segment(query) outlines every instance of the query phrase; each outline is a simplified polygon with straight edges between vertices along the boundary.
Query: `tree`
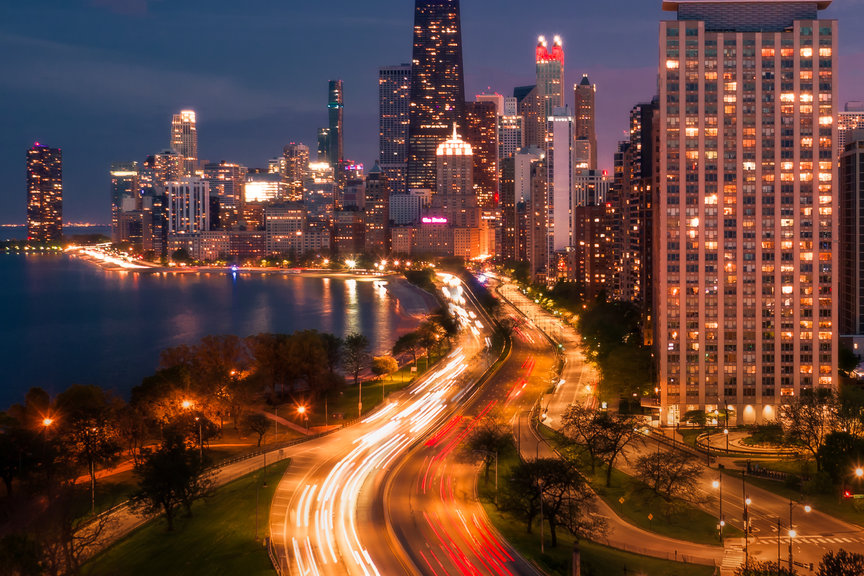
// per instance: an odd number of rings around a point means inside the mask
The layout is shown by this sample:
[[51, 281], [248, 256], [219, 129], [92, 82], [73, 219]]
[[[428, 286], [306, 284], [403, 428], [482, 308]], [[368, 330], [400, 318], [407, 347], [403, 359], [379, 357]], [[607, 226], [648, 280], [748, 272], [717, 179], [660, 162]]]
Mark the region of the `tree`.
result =
[[822, 558], [819, 565], [817, 576], [859, 576], [864, 573], [864, 555], [857, 553], [851, 553], [841, 548], [835, 553], [833, 550], [826, 553]]
[[96, 466], [111, 464], [120, 454], [121, 448], [117, 440], [116, 423], [111, 403], [103, 390], [96, 386], [73, 385], [58, 396], [56, 406], [61, 415], [59, 425], [59, 436], [64, 445], [64, 451], [73, 462], [81, 466], [85, 466], [90, 478], [91, 498], [91, 510], [95, 513]]
[[490, 468], [499, 454], [510, 448], [512, 444], [512, 435], [506, 424], [491, 418], [484, 418], [480, 425], [475, 427], [468, 439], [468, 449], [481, 454], [485, 470], [485, 478], [488, 482]]
[[816, 390], [802, 390], [800, 394], [781, 407], [781, 420], [789, 440], [803, 446], [814, 458], [816, 463], [817, 471], [821, 471], [822, 463], [819, 454], [819, 449], [824, 442], [825, 438], [832, 430], [836, 422], [837, 406], [836, 399], [831, 389], [818, 389]]
[[342, 351], [343, 343], [344, 345], [343, 339], [333, 334], [327, 333], [322, 333], [320, 336], [322, 346], [325, 354], [327, 366], [330, 373], [332, 374], [339, 363]]
[[135, 466], [134, 471], [139, 481], [139, 488], [131, 498], [136, 507], [150, 514], [161, 513], [165, 516], [169, 531], [173, 530], [173, 522], [178, 510], [182, 505], [191, 516], [191, 504], [208, 490], [211, 484], [210, 480], [205, 474], [204, 462], [200, 459], [198, 451], [188, 446], [180, 435], [172, 434], [165, 439], [158, 449], [147, 453], [140, 464]]
[[425, 349], [427, 358], [427, 366], [429, 362], [432, 349], [436, 347], [439, 342], [446, 334], [444, 330], [431, 316], [422, 322], [417, 331], [419, 343]]
[[0, 558], [4, 559], [3, 564], [0, 568], [0, 576], [39, 576], [43, 573], [40, 563], [40, 549], [38, 543], [26, 534], [18, 533], [11, 533], [0, 538]]
[[831, 478], [835, 482], [840, 482], [847, 474], [864, 456], [864, 438], [854, 436], [847, 432], [835, 431], [826, 435], [823, 443], [818, 450], [818, 461], [822, 463], [822, 468]]
[[391, 356], [380, 356], [372, 358], [372, 373], [379, 377], [390, 374], [398, 370], [399, 368], [398, 362]]
[[264, 414], [258, 413], [247, 414], [244, 420], [244, 427], [258, 435], [257, 443], [257, 447], [260, 447], [264, 436], [270, 430], [270, 420]]
[[419, 335], [417, 331], [412, 331], [399, 337], [394, 344], [392, 350], [392, 354], [397, 356], [403, 353], [411, 353], [414, 364], [417, 362], [417, 353], [421, 347]]
[[526, 529], [528, 534], [532, 534], [532, 525], [535, 518], [539, 515], [541, 492], [539, 481], [539, 470], [534, 461], [520, 461], [510, 472], [510, 477], [505, 484], [501, 500], [502, 508], [511, 512], [516, 516], [526, 522]]
[[707, 416], [704, 410], [690, 410], [685, 412], [682, 420], [687, 423], [695, 426], [704, 427], [706, 424]]
[[345, 370], [353, 376], [355, 386], [359, 384], [359, 376], [363, 369], [367, 367], [370, 357], [368, 352], [369, 342], [365, 335], [356, 332], [348, 335], [344, 341], [343, 357], [342, 359]]
[[612, 471], [616, 460], [626, 446], [635, 439], [639, 437], [639, 420], [632, 415], [614, 414], [604, 411], [591, 410], [581, 405], [570, 405], [562, 418], [562, 428], [567, 438], [582, 445], [589, 455], [593, 473], [597, 460], [606, 464], [606, 486], [610, 486]]
[[251, 351], [253, 360], [252, 366], [254, 375], [269, 387], [273, 396], [276, 396], [277, 386], [282, 394], [290, 376], [291, 368], [286, 358], [288, 336], [283, 334], [262, 333], [247, 338], [247, 345]]
[[857, 385], [849, 385], [845, 384], [840, 387], [838, 398], [837, 427], [842, 430], [845, 430], [854, 436], [859, 437], [864, 436], [864, 388]]
[[740, 566], [734, 572], [735, 576], [795, 576], [798, 572], [779, 565], [777, 562], [769, 561], [762, 562], [750, 559], [747, 563]]
[[851, 373], [857, 367], [860, 362], [859, 356], [851, 349], [845, 346], [840, 346], [838, 353], [838, 367], [840, 371], [847, 374]]
[[197, 389], [203, 397], [215, 398], [223, 408], [219, 412], [220, 417], [226, 412], [231, 418], [235, 429], [239, 428], [239, 422], [242, 411], [250, 399], [242, 374], [248, 366], [250, 360], [248, 350], [241, 339], [233, 335], [224, 335], [220, 336], [205, 336], [194, 350], [193, 364], [195, 369]]
[[171, 260], [176, 262], [185, 263], [190, 263], [192, 260], [190, 255], [188, 251], [184, 248], [180, 248], [172, 252], [171, 256]]
[[697, 485], [702, 473], [702, 465], [694, 461], [689, 454], [675, 450], [668, 452], [654, 452], [639, 457], [635, 464], [636, 477], [641, 483], [641, 488], [671, 504], [677, 501], [694, 502], [699, 498]]

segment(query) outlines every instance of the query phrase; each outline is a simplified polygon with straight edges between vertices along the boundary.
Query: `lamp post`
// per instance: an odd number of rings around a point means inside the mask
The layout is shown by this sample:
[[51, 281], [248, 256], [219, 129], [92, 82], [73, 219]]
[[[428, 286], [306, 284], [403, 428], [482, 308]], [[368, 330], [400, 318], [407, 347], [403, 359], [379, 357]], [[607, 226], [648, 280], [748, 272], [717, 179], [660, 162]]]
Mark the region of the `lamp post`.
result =
[[710, 454], [711, 446], [710, 441], [711, 443], [711, 429], [709, 426], [707, 434], [707, 441], [706, 445], [707, 449], [706, 453], [707, 455], [707, 466], [710, 467], [711, 463], [711, 458]]
[[727, 456], [729, 452], [729, 432], [728, 428], [724, 428], [723, 432], [725, 436], [726, 449], [725, 449]]
[[745, 567], [749, 562], [749, 537], [750, 529], [749, 508], [752, 502], [749, 497], [745, 497], [744, 502], [744, 509], [743, 514], [745, 533]]
[[306, 413], [306, 407], [302, 405], [297, 407], [297, 413], [303, 417], [307, 435], [309, 431], [309, 419]]
[[203, 463], [203, 443], [202, 422], [200, 417], [196, 416], [194, 420], [198, 423], [199, 439], [199, 458]]
[[[789, 502], [789, 529], [788, 533], [789, 539], [789, 551], [788, 564], [790, 572], [793, 570], [793, 540], [797, 534], [793, 527], [793, 510], [797, 503], [790, 499]], [[811, 512], [812, 508], [810, 505], [805, 505], [803, 508], [806, 513]], [[779, 539], [779, 520], [778, 522], [778, 541]], [[779, 564], [779, 557], [778, 559], [778, 566]], [[779, 542], [778, 547], [779, 549]]]
[[722, 480], [722, 474], [720, 474], [717, 479], [712, 482], [712, 487], [719, 490], [719, 519], [718, 528], [719, 536], [722, 546], [723, 538], [723, 529], [725, 525], [725, 522], [723, 514], [723, 503]]

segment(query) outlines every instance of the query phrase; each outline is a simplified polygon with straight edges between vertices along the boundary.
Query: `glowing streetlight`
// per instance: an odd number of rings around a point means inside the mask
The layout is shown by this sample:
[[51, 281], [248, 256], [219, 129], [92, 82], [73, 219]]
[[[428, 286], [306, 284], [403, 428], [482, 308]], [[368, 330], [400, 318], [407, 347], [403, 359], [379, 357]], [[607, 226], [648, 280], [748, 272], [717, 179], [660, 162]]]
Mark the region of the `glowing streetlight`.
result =
[[42, 421], [42, 425], [47, 428], [48, 427], [50, 427], [53, 423], [54, 421], [55, 420], [49, 417], [45, 417]]
[[190, 409], [193, 405], [193, 403], [189, 400], [183, 400], [181, 403], [181, 407], [184, 409]]
[[357, 264], [356, 260], [350, 259], [349, 259], [345, 261], [346, 266], [350, 269], [353, 270], [357, 265]]
[[856, 477], [860, 479], [864, 477], [864, 468], [860, 467], [857, 467], [854, 472]]
[[304, 414], [306, 410], [305, 406], [298, 406], [297, 408], [297, 412], [302, 415], [303, 414]]
[[712, 481], [712, 488], [719, 490], [719, 521], [718, 530], [720, 539], [722, 544], [723, 538], [723, 528], [725, 525], [725, 521], [723, 513], [723, 503], [722, 480], [722, 474], [717, 479]]

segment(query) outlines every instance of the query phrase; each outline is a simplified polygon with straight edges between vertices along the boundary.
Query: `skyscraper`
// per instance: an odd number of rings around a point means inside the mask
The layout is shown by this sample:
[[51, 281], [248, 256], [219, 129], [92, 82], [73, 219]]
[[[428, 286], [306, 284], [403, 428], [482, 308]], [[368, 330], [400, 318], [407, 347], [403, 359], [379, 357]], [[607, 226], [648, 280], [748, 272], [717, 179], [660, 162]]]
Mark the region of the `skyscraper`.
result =
[[376, 164], [366, 177], [365, 196], [365, 253], [370, 254], [376, 254], [385, 256], [390, 253], [390, 212], [389, 203], [390, 193], [387, 174]]
[[209, 185], [205, 180], [186, 178], [178, 181], [169, 182], [165, 185], [168, 204], [168, 226], [169, 234], [190, 234], [208, 231], [210, 227], [210, 202]]
[[327, 143], [327, 160], [332, 166], [336, 167], [344, 160], [343, 137], [343, 111], [344, 107], [343, 92], [343, 84], [342, 80], [331, 80], [328, 84], [328, 109], [329, 129]]
[[398, 66], [383, 67], [379, 69], [379, 166], [387, 175], [391, 193], [400, 194], [407, 192], [407, 162], [412, 70], [410, 64], [402, 64]]
[[120, 228], [121, 214], [141, 210], [138, 162], [112, 162], [110, 170], [111, 184], [112, 218], [112, 241], [116, 243], [127, 239]]
[[187, 177], [193, 175], [198, 166], [198, 144], [196, 114], [193, 110], [185, 110], [173, 115], [171, 133], [170, 146], [180, 157], [182, 176]]
[[544, 36], [539, 37], [536, 49], [536, 68], [537, 84], [544, 107], [544, 114], [546, 118], [552, 116], [554, 109], [565, 106], [564, 89], [564, 60], [565, 56], [561, 38], [555, 35], [551, 50]]
[[572, 247], [573, 235], [573, 178], [574, 174], [573, 163], [573, 118], [568, 107], [557, 107], [549, 117], [547, 128], [546, 164], [548, 177], [547, 209], [548, 253], [547, 276], [550, 282], [555, 278], [566, 275], [556, 270], [556, 263], [560, 255]]
[[62, 240], [62, 149], [48, 147], [36, 142], [27, 152], [27, 236], [29, 241], [45, 243], [54, 243]]
[[284, 164], [283, 181], [286, 189], [287, 199], [290, 201], [300, 201], [302, 198], [304, 182], [308, 171], [309, 161], [309, 149], [305, 144], [292, 142], [284, 146], [283, 151]]
[[518, 115], [523, 118], [523, 134], [522, 141], [523, 147], [545, 149], [545, 133], [548, 117], [545, 113], [544, 99], [538, 86], [534, 85], [514, 88], [514, 97], [517, 102]]
[[409, 188], [422, 188], [434, 190], [436, 186], [436, 152], [438, 145], [446, 140], [454, 123], [461, 126], [464, 120], [464, 84], [459, 0], [415, 0], [415, 13], [411, 89], [407, 180]]
[[465, 140], [472, 146], [474, 163], [473, 172], [473, 180], [474, 190], [481, 207], [485, 209], [490, 209], [496, 207], [499, 199], [498, 126], [498, 109], [495, 103], [490, 101], [477, 101], [465, 103]]
[[504, 100], [503, 112], [499, 118], [499, 159], [511, 157], [524, 146], [523, 138], [524, 126], [524, 122], [523, 118], [518, 111], [518, 103], [516, 97], [505, 97]]
[[852, 130], [864, 129], [864, 102], [860, 101], [852, 101], [846, 103], [843, 111], [839, 113], [837, 122], [838, 128], [837, 147], [838, 155], [844, 152], [846, 144], [851, 141], [847, 136]]
[[595, 123], [595, 103], [596, 85], [591, 84], [586, 73], [579, 84], [574, 85], [574, 97], [575, 101], [574, 114], [574, 139], [578, 142], [588, 142], [588, 157], [576, 157], [577, 165], [583, 162], [587, 162], [587, 167], [593, 170], [597, 170], [597, 141]]
[[[853, 130], [847, 134], [847, 147], [841, 152], [839, 169], [840, 211], [840, 229], [839, 233], [840, 251], [840, 334], [844, 337], [853, 337], [856, 345], [864, 336], [864, 240], [861, 235], [864, 224], [864, 130]], [[862, 352], [860, 345], [857, 349], [858, 355]]]
[[656, 222], [658, 243], [655, 262], [656, 335], [662, 424], [675, 425], [688, 410], [707, 410], [731, 406], [738, 424], [776, 419], [780, 404], [808, 389], [836, 387], [838, 336], [838, 284], [836, 164], [837, 21], [819, 20], [818, 11], [827, 7], [831, 0], [795, 1], [712, 2], [673, 0], [662, 3], [665, 10], [677, 11], [678, 21], [663, 21], [660, 26], [659, 199]]

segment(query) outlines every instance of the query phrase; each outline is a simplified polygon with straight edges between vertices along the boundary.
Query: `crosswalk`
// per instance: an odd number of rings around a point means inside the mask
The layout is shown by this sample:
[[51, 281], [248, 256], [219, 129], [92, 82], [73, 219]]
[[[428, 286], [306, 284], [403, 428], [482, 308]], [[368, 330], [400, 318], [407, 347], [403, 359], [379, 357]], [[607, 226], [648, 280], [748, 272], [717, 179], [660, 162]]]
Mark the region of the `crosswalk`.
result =
[[745, 560], [744, 548], [737, 545], [727, 545], [724, 550], [724, 554], [720, 568], [721, 576], [732, 576], [734, 572]]
[[[852, 537], [826, 536], [799, 536], [795, 538], [795, 544], [841, 544], [864, 543], [864, 539]], [[757, 543], [769, 543], [776, 542], [777, 536], [770, 536], [758, 537], [751, 540]], [[787, 537], [781, 536], [781, 540], [785, 540]]]

